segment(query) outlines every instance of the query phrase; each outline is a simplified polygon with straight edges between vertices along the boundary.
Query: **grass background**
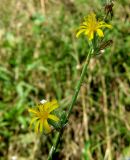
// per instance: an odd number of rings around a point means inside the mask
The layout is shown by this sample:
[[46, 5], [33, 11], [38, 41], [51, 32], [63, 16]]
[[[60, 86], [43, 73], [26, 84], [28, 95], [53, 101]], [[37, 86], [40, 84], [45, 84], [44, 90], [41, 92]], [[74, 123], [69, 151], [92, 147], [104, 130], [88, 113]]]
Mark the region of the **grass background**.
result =
[[[27, 110], [29, 106], [33, 106], [42, 99], [46, 99], [57, 98], [61, 107], [65, 110], [68, 108], [77, 82], [79, 78], [84, 61], [88, 51], [87, 41], [85, 37], [81, 36], [78, 40], [74, 37], [77, 28], [82, 21], [83, 17], [91, 11], [94, 11], [103, 16], [105, 1], [99, 0], [50, 0], [46, 1], [45, 8], [40, 5], [42, 1], [30, 0], [10, 0], [0, 0], [0, 91], [0, 160], [27, 160], [45, 160], [53, 142], [55, 141], [55, 132], [48, 136], [40, 135], [36, 135], [33, 130], [29, 130], [30, 115]], [[107, 159], [110, 155], [109, 151], [111, 151], [112, 159], [121, 160], [126, 157], [130, 157], [130, 66], [130, 2], [126, 0], [115, 1], [114, 9], [114, 16], [112, 21], [113, 29], [107, 32], [105, 38], [113, 40], [113, 45], [107, 49], [103, 55], [91, 60], [86, 76], [72, 114], [70, 121], [65, 130], [61, 144], [55, 159], [72, 160], [100, 160]]]

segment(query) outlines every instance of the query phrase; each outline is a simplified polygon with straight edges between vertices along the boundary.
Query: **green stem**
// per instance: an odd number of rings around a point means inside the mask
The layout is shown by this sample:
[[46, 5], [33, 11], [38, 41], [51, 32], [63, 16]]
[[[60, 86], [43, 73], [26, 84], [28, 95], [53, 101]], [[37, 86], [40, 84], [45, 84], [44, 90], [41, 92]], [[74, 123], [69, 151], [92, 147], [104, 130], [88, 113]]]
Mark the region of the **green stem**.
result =
[[76, 88], [74, 95], [72, 98], [72, 102], [69, 108], [67, 116], [67, 120], [69, 118], [72, 110], [75, 103], [80, 89], [85, 76], [89, 62], [91, 58], [92, 53], [92, 49], [91, 48], [88, 54], [83, 68], [80, 78], [80, 80], [79, 80], [77, 85]]
[[47, 160], [52, 160], [53, 158], [54, 153], [55, 153], [59, 143], [60, 139], [61, 136], [63, 131], [62, 132], [62, 128], [57, 134], [56, 137], [57, 135], [56, 140], [50, 151], [49, 155]]
[[[71, 104], [68, 110], [68, 115], [67, 113], [66, 120], [65, 120], [66, 122], [69, 118], [75, 103], [79, 92], [83, 81], [87, 70], [88, 65], [90, 61], [93, 50], [91, 47], [90, 50], [88, 54], [83, 68], [80, 78], [80, 80], [79, 80], [77, 85], [76, 88], [74, 95], [73, 95]], [[54, 153], [55, 153], [61, 137], [62, 137], [63, 131], [63, 127], [58, 133], [55, 143], [52, 147], [49, 154], [48, 160], [52, 160], [53, 158]]]

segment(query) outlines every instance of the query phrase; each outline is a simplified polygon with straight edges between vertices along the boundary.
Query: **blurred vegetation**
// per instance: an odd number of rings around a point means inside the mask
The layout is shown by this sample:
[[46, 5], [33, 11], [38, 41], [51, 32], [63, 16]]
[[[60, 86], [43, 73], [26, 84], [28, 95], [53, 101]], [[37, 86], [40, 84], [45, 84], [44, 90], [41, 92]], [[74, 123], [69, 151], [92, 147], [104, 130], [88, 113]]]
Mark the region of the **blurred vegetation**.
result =
[[[47, 155], [52, 144], [55, 139], [55, 132], [48, 136], [40, 135], [36, 135], [33, 131], [29, 130], [29, 125], [30, 117], [27, 110], [29, 106], [33, 106], [42, 99], [57, 98], [62, 108], [66, 110], [73, 94], [76, 83], [79, 78], [83, 63], [85, 59], [88, 49], [86, 38], [82, 36], [77, 41], [75, 34], [77, 28], [85, 15], [87, 15], [91, 10], [103, 16], [105, 1], [85, 0], [55, 0], [46, 1], [45, 8], [41, 7], [40, 1], [32, 0], [10, 0], [1, 0], [0, 3], [0, 91], [0, 160], [27, 160], [42, 160], [47, 159]], [[91, 60], [86, 78], [80, 92], [79, 96], [69, 123], [66, 128], [60, 148], [60, 152], [56, 155], [56, 159], [75, 160], [85, 159], [102, 160], [107, 156], [107, 150], [110, 149], [112, 154], [113, 159], [122, 160], [126, 157], [130, 157], [130, 67], [130, 2], [126, 0], [115, 1], [114, 8], [114, 16], [112, 22], [113, 30], [108, 31], [106, 39], [113, 39], [113, 45], [105, 50], [104, 54], [96, 58]], [[106, 130], [109, 129], [109, 140], [110, 144], [108, 149]]]

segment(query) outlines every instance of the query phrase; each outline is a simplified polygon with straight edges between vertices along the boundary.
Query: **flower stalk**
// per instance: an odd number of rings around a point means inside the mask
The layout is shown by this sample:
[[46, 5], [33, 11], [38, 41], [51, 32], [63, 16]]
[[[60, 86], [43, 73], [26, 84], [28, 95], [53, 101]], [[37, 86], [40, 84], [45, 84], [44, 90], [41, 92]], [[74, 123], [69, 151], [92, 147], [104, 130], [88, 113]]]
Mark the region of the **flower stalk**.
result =
[[[92, 53], [93, 55], [93, 51], [92, 47], [91, 47], [88, 54], [83, 68], [82, 71], [81, 75], [76, 87], [74, 95], [73, 95], [71, 104], [68, 110], [68, 111], [65, 121], [67, 122], [71, 114], [73, 108], [77, 99], [78, 94], [80, 90], [82, 83], [86, 74], [87, 70], [91, 57]], [[49, 155], [48, 160], [52, 160], [53, 158], [54, 153], [55, 153], [61, 138], [63, 134], [63, 128], [64, 130], [63, 126], [58, 133], [57, 136], [56, 140], [50, 151]]]
[[79, 80], [77, 85], [76, 88], [74, 95], [72, 98], [72, 102], [69, 108], [67, 116], [67, 119], [69, 119], [71, 112], [75, 103], [79, 92], [83, 81], [86, 73], [89, 62], [90, 62], [91, 56], [93, 54], [93, 50], [91, 47], [90, 50], [88, 54], [83, 68], [80, 78], [80, 80]]

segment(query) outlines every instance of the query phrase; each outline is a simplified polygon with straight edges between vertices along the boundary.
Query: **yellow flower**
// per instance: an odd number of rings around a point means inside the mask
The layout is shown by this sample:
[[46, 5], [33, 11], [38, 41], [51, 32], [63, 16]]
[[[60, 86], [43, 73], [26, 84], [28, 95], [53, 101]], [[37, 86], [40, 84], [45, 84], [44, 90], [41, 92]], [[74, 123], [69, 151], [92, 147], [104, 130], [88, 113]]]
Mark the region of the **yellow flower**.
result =
[[104, 27], [111, 28], [112, 28], [112, 26], [108, 24], [103, 21], [99, 21], [96, 19], [96, 15], [93, 13], [92, 13], [86, 17], [84, 22], [83, 23], [80, 27], [78, 33], [77, 31], [76, 37], [78, 37], [81, 33], [85, 32], [83, 33], [89, 38], [87, 39], [91, 40], [94, 38], [94, 34], [96, 31], [99, 37], [103, 37], [104, 35], [102, 30], [100, 29]]
[[41, 132], [42, 132], [43, 128], [45, 133], [49, 133], [51, 131], [51, 127], [49, 125], [47, 120], [49, 119], [53, 120], [57, 122], [59, 121], [59, 118], [56, 116], [52, 114], [50, 114], [52, 111], [59, 107], [57, 100], [52, 100], [51, 102], [45, 101], [45, 102], [38, 105], [36, 109], [28, 109], [30, 110], [28, 111], [33, 113], [33, 117], [30, 123], [30, 125], [31, 127], [34, 122], [36, 123], [35, 126], [35, 131], [36, 133]]

